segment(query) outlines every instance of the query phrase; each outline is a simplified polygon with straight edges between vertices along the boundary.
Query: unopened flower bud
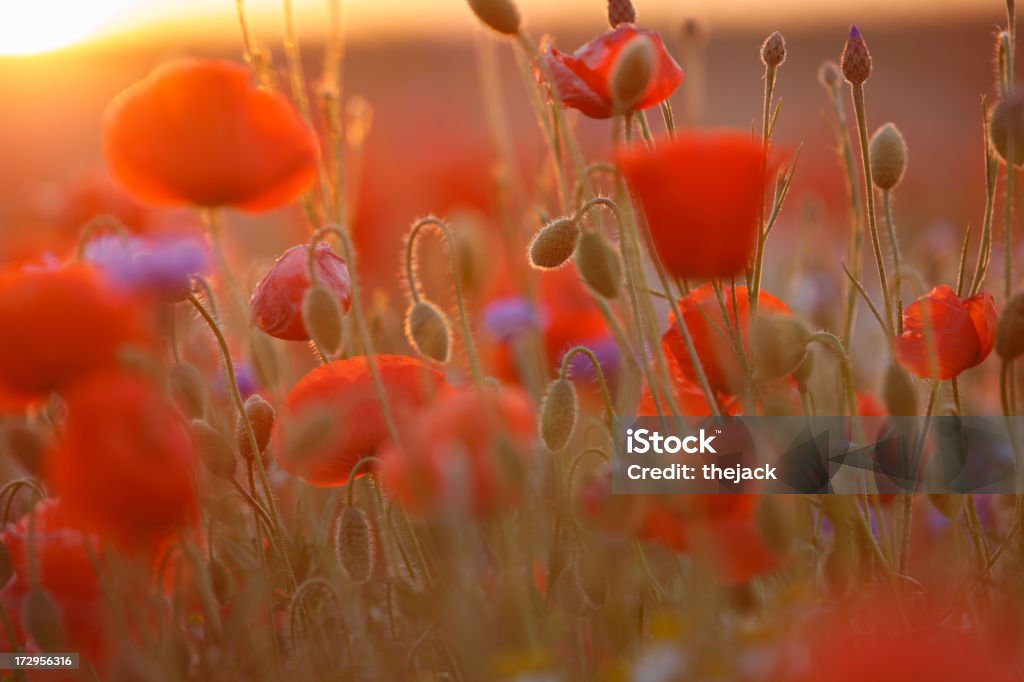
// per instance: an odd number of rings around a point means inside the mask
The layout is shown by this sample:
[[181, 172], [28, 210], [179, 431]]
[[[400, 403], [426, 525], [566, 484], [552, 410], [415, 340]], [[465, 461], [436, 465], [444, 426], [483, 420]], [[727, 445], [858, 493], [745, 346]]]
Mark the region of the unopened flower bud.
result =
[[342, 309], [336, 297], [327, 289], [317, 284], [307, 289], [303, 298], [302, 309], [303, 321], [311, 338], [326, 354], [331, 355], [337, 352], [341, 345], [342, 337]]
[[636, 19], [636, 12], [631, 0], [608, 0], [607, 7], [607, 13], [609, 25], [614, 28], [624, 23], [635, 23]]
[[1006, 304], [999, 318], [996, 331], [995, 349], [998, 356], [1005, 362], [1013, 361], [1024, 354], [1024, 292], [1014, 294]]
[[917, 392], [913, 379], [907, 371], [897, 362], [891, 362], [887, 368], [883, 380], [882, 395], [884, 403], [889, 414], [893, 416], [914, 416], [918, 414], [918, 401]]
[[339, 518], [336, 526], [335, 549], [339, 563], [351, 581], [356, 584], [364, 584], [369, 580], [373, 572], [375, 557], [374, 547], [370, 524], [366, 514], [356, 506], [346, 506]]
[[191, 434], [193, 445], [205, 467], [215, 476], [227, 481], [234, 481], [237, 464], [235, 454], [226, 438], [204, 421], [200, 420], [193, 420], [191, 424]]
[[630, 111], [643, 96], [648, 87], [657, 62], [656, 51], [652, 40], [647, 35], [639, 35], [631, 40], [621, 51], [612, 66], [610, 79], [612, 99], [618, 112]]
[[907, 154], [905, 140], [896, 126], [890, 122], [876, 130], [870, 141], [869, 156], [873, 182], [879, 189], [890, 190], [897, 186], [901, 180], [905, 170]]
[[[244, 410], [253, 431], [259, 452], [263, 454], [268, 446], [275, 420], [275, 410], [263, 397], [257, 394], [253, 394], [247, 398], [244, 404]], [[245, 460], [253, 457], [252, 449], [244, 421], [239, 417], [236, 423], [235, 435], [238, 452]]]
[[434, 304], [426, 301], [419, 301], [410, 307], [405, 319], [405, 331], [410, 342], [420, 354], [439, 363], [447, 363], [450, 358], [451, 340], [450, 326], [444, 313]]
[[516, 6], [509, 0], [467, 0], [470, 8], [478, 18], [486, 25], [501, 34], [512, 36], [517, 35], [520, 29], [520, 17]]
[[206, 390], [203, 377], [197, 368], [191, 365], [183, 363], [177, 363], [171, 368], [168, 380], [170, 396], [175, 404], [188, 419], [201, 419], [205, 415], [206, 399]]
[[784, 39], [780, 32], [774, 31], [764, 42], [761, 49], [761, 58], [763, 63], [769, 67], [777, 67], [783, 63], [786, 57], [786, 48]]
[[555, 452], [562, 450], [568, 442], [574, 431], [578, 413], [578, 403], [575, 387], [569, 379], [559, 378], [551, 383], [541, 405], [540, 436], [549, 450]]
[[992, 109], [990, 121], [989, 134], [992, 145], [999, 158], [1006, 162], [1012, 153], [1013, 165], [1018, 166], [1024, 165], [1024, 94], [1016, 90], [1010, 93]]
[[621, 271], [617, 253], [608, 245], [603, 237], [597, 231], [583, 231], [576, 252], [576, 264], [583, 281], [598, 294], [606, 298], [614, 298], [619, 294], [621, 275]]
[[834, 90], [842, 83], [842, 74], [839, 65], [831, 60], [826, 60], [819, 66], [818, 75], [819, 83], [828, 90]]
[[755, 376], [758, 380], [769, 382], [779, 380], [794, 371], [802, 362], [807, 352], [807, 344], [811, 335], [810, 331], [802, 321], [790, 315], [761, 314], [754, 317], [750, 325], [750, 344], [751, 360]]
[[815, 354], [808, 348], [807, 352], [802, 360], [792, 372], [791, 375], [798, 386], [802, 390], [806, 388], [808, 382], [813, 374], [815, 366]]
[[535, 268], [543, 270], [555, 269], [565, 264], [571, 257], [576, 248], [580, 238], [580, 230], [575, 222], [566, 218], [561, 218], [550, 223], [537, 232], [530, 244], [529, 249], [530, 262]]
[[857, 26], [853, 25], [850, 30], [848, 39], [840, 59], [843, 74], [846, 80], [854, 85], [862, 84], [869, 78], [872, 67], [872, 61], [865, 42]]
[[22, 603], [21, 620], [24, 628], [41, 651], [46, 652], [60, 651], [63, 638], [63, 628], [59, 611], [56, 603], [52, 596], [46, 590], [37, 586], [29, 590]]

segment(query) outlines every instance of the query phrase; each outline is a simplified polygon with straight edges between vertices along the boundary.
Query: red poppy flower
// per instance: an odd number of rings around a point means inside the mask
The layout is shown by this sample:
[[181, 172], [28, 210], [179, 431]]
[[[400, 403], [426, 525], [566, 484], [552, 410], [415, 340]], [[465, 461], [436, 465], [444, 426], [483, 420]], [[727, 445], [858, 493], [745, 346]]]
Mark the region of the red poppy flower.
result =
[[[717, 394], [738, 394], [746, 379], [730, 342], [722, 309], [710, 284], [705, 284], [693, 290], [679, 301], [679, 307], [712, 390]], [[744, 352], [750, 352], [747, 339], [750, 313], [746, 287], [740, 286], [735, 288], [735, 297], [729, 287], [723, 291], [726, 310], [730, 316], [729, 325], [734, 329], [738, 326]], [[674, 315], [670, 315], [669, 327], [661, 339], [665, 353], [674, 356], [684, 377], [695, 384], [698, 379], [681, 334], [676, 325]], [[789, 306], [762, 290], [758, 299], [759, 311], [782, 314], [790, 314]]]
[[49, 475], [68, 512], [76, 515], [82, 523], [109, 537], [123, 548], [151, 551], [174, 532], [186, 528], [197, 518], [197, 498], [194, 482], [196, 462], [191, 440], [178, 412], [163, 393], [141, 378], [101, 372], [73, 386], [65, 394], [67, 413], [63, 432], [48, 460]]
[[115, 366], [119, 349], [125, 344], [146, 344], [150, 339], [138, 302], [111, 290], [94, 271], [84, 266], [75, 265], [59, 269], [8, 269], [0, 272], [0, 367], [0, 384], [7, 393], [28, 398], [59, 389], [86, 373]]
[[764, 147], [746, 131], [721, 131], [717, 132], [680, 132], [673, 140], [663, 141], [650, 149], [640, 145], [618, 149], [617, 164], [642, 206], [656, 250], [667, 271], [680, 278], [726, 277], [742, 272], [751, 259], [759, 228], [759, 218], [768, 176]]
[[267, 210], [293, 200], [316, 180], [316, 140], [284, 95], [257, 89], [251, 83], [248, 68], [230, 61], [213, 59], [188, 59], [155, 70], [149, 77], [120, 94], [106, 110], [104, 125], [104, 154], [115, 178], [140, 199], [162, 205], [232, 206], [249, 211]]
[[448, 513], [460, 513], [483, 517], [507, 508], [520, 498], [525, 463], [531, 458], [536, 438], [535, 409], [526, 393], [517, 387], [506, 387], [499, 392], [470, 389], [448, 393], [427, 411], [423, 411], [403, 432], [403, 446], [390, 445], [382, 454], [380, 472], [382, 484], [388, 493], [414, 514], [432, 516]]
[[[295, 385], [287, 396], [273, 432], [274, 450], [280, 465], [309, 483], [319, 486], [339, 486], [347, 482], [353, 466], [363, 457], [374, 455], [389, 435], [366, 357], [360, 356], [330, 363], [312, 370]], [[401, 426], [415, 411], [426, 407], [445, 382], [442, 374], [411, 357], [391, 355], [375, 355], [375, 360], [396, 421]]]
[[661, 37], [655, 32], [628, 24], [624, 24], [601, 34], [569, 55], [551, 47], [543, 57], [548, 65], [563, 106], [577, 109], [587, 116], [599, 119], [609, 118], [615, 114], [612, 92], [611, 77], [618, 57], [626, 46], [639, 38], [651, 40], [655, 53], [655, 62], [647, 88], [634, 106], [633, 110], [643, 110], [658, 104], [669, 97], [684, 79], [682, 70], [666, 49]]
[[907, 370], [921, 378], [932, 378], [932, 369], [929, 357], [929, 324], [934, 329], [934, 348], [937, 364], [937, 379], [944, 380], [955, 378], [962, 372], [983, 362], [993, 349], [998, 316], [992, 295], [986, 292], [961, 300], [951, 288], [940, 284], [930, 292], [909, 305], [903, 312], [903, 333], [895, 339], [898, 359]]
[[[104, 628], [105, 605], [93, 563], [90, 559], [86, 543], [93, 544], [92, 550], [99, 555], [98, 538], [83, 532], [58, 499], [50, 498], [36, 505], [33, 512], [32, 562], [39, 584], [53, 600], [59, 613], [67, 648], [94, 662], [102, 658], [107, 642], [107, 633]], [[36, 653], [41, 649], [26, 632], [22, 622], [22, 604], [32, 585], [29, 568], [29, 514], [8, 525], [0, 535], [0, 539], [10, 556], [12, 575], [0, 593], [0, 601], [14, 630], [15, 642]], [[8, 637], [5, 632], [0, 637], [5, 643]], [[14, 651], [8, 642], [7, 650]]]
[[[252, 318], [258, 327], [271, 336], [285, 340], [309, 340], [310, 336], [303, 321], [301, 309], [305, 294], [310, 285], [308, 266], [308, 244], [292, 246], [282, 254], [260, 281], [253, 293], [250, 303]], [[317, 282], [335, 295], [343, 311], [347, 311], [350, 304], [350, 276], [345, 261], [333, 252], [328, 244], [318, 242], [314, 255], [314, 265]]]

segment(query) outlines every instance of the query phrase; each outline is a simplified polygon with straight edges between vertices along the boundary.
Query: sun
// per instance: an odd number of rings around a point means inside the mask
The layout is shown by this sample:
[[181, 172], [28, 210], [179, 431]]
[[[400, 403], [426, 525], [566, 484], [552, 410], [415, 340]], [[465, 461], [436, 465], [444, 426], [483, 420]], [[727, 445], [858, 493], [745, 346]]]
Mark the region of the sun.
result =
[[49, 51], [75, 44], [99, 30], [134, 0], [1, 0], [0, 5], [0, 55], [24, 55]]

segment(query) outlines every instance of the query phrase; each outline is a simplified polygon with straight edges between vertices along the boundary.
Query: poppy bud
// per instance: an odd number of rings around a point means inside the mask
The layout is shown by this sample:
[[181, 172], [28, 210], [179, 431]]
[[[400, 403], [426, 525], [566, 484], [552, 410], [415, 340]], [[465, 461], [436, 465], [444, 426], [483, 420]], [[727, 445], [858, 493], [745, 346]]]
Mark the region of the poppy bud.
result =
[[206, 399], [206, 392], [203, 378], [198, 369], [191, 365], [183, 363], [177, 363], [171, 369], [168, 381], [170, 395], [175, 404], [188, 419], [201, 419], [205, 415]]
[[608, 0], [607, 7], [607, 13], [609, 25], [614, 28], [623, 23], [635, 23], [636, 19], [636, 12], [631, 0]]
[[819, 82], [826, 90], [833, 90], [840, 85], [842, 78], [842, 74], [838, 65], [833, 60], [826, 60], [819, 66], [818, 75]]
[[[245, 401], [244, 409], [252, 428], [260, 454], [264, 453], [269, 443], [275, 420], [275, 410], [263, 397], [257, 394], [253, 394]], [[243, 420], [239, 418], [236, 423], [235, 435], [237, 448], [240, 455], [247, 460], [253, 457], [251, 446]]]
[[580, 231], [576, 223], [568, 219], [563, 218], [550, 223], [537, 232], [529, 245], [529, 253], [531, 265], [537, 269], [546, 270], [558, 268], [565, 264], [571, 257], [576, 248], [580, 238]]
[[651, 77], [656, 67], [657, 57], [655, 47], [651, 39], [645, 35], [639, 35], [626, 44], [612, 66], [610, 79], [612, 99], [616, 110], [620, 112], [631, 110], [643, 96], [651, 81]]
[[992, 145], [1000, 159], [1006, 162], [1012, 144], [1013, 165], [1018, 166], [1024, 165], [1024, 95], [1016, 90], [1011, 92], [992, 109], [990, 121], [989, 134]]
[[887, 123], [876, 131], [870, 141], [869, 156], [873, 182], [879, 189], [890, 190], [897, 186], [903, 177], [906, 163], [906, 142], [898, 129], [893, 123]]
[[191, 433], [193, 445], [205, 467], [215, 476], [227, 481], [234, 481], [237, 464], [235, 454], [226, 438], [204, 421], [200, 420], [193, 420], [191, 426]]
[[581, 236], [576, 253], [576, 264], [583, 281], [598, 294], [606, 298], [613, 298], [618, 295], [620, 286], [621, 272], [617, 254], [606, 242], [604, 238], [596, 231], [584, 231]]
[[46, 652], [60, 651], [63, 638], [63, 629], [59, 610], [52, 596], [45, 590], [40, 587], [30, 589], [22, 604], [21, 621], [24, 627], [41, 651]]
[[948, 520], [954, 520], [958, 518], [963, 508], [965, 500], [965, 495], [961, 494], [930, 494], [928, 497], [933, 506]]
[[897, 362], [891, 362], [886, 371], [883, 382], [882, 395], [888, 413], [893, 416], [914, 416], [918, 414], [918, 406], [917, 391], [912, 378], [908, 372]]
[[997, 324], [995, 349], [1000, 358], [1006, 362], [1012, 361], [1024, 354], [1024, 293], [1017, 293], [1007, 302]]
[[541, 410], [540, 431], [541, 438], [550, 451], [557, 452], [564, 448], [573, 434], [578, 414], [578, 402], [575, 388], [571, 381], [564, 378], [559, 378], [551, 383], [544, 398]]
[[336, 526], [335, 549], [339, 563], [351, 581], [356, 584], [364, 584], [369, 580], [372, 574], [375, 561], [375, 555], [369, 520], [362, 510], [354, 506], [347, 506], [340, 516]]
[[231, 574], [229, 570], [225, 564], [217, 558], [212, 558], [207, 565], [207, 571], [212, 594], [216, 600], [222, 607], [226, 606], [230, 603], [233, 592], [233, 582]]
[[850, 30], [848, 39], [840, 59], [843, 74], [847, 81], [854, 85], [862, 84], [869, 78], [872, 67], [872, 61], [865, 42], [857, 26], [853, 25]]
[[791, 375], [800, 388], [806, 388], [807, 383], [812, 375], [815, 367], [815, 354], [808, 349], [803, 359], [792, 372]]
[[786, 48], [784, 39], [780, 32], [774, 31], [764, 42], [761, 49], [761, 58], [763, 63], [769, 67], [777, 67], [784, 62], [786, 55]]
[[259, 330], [254, 328], [250, 331], [249, 343], [250, 358], [260, 385], [267, 387], [276, 386], [279, 373], [277, 356], [273, 344], [267, 336]]
[[450, 326], [443, 312], [435, 304], [425, 301], [419, 301], [410, 307], [406, 317], [405, 326], [406, 335], [413, 346], [420, 354], [439, 363], [447, 363], [450, 358], [451, 340]]
[[469, 7], [479, 19], [486, 25], [497, 32], [505, 35], [514, 36], [518, 34], [520, 29], [520, 17], [516, 6], [509, 0], [468, 0]]
[[460, 285], [464, 292], [472, 294], [480, 291], [487, 279], [487, 270], [489, 266], [486, 248], [475, 225], [471, 224], [453, 231], [456, 267]]
[[799, 366], [807, 353], [807, 344], [811, 335], [809, 330], [803, 322], [789, 315], [762, 314], [754, 317], [750, 326], [750, 349], [755, 376], [758, 380], [771, 382], [783, 378]]
[[324, 287], [316, 285], [306, 290], [302, 305], [302, 318], [311, 339], [316, 342], [327, 355], [334, 355], [341, 345], [342, 335], [342, 309], [334, 295]]

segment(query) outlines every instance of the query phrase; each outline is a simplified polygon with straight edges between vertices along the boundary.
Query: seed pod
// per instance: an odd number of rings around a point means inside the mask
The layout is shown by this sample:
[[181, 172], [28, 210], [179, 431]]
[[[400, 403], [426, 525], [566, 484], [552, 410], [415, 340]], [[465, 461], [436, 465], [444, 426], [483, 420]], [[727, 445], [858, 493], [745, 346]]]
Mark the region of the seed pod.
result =
[[891, 362], [887, 368], [883, 381], [882, 396], [887, 410], [891, 416], [914, 416], [918, 414], [918, 403], [916, 386], [912, 377], [899, 363]]
[[[269, 443], [275, 420], [275, 412], [272, 406], [258, 394], [253, 394], [245, 401], [244, 409], [252, 428], [260, 454], [265, 452]], [[236, 446], [240, 455], [247, 460], [253, 457], [252, 449], [243, 420], [239, 418], [236, 422]]]
[[171, 368], [168, 381], [170, 395], [175, 404], [188, 419], [201, 419], [205, 415], [206, 399], [206, 391], [203, 377], [197, 368], [191, 365], [183, 363], [177, 363]]
[[486, 25], [497, 32], [505, 35], [514, 36], [518, 34], [520, 29], [520, 17], [516, 6], [509, 0], [467, 0], [470, 8], [478, 18]]
[[750, 326], [750, 344], [751, 360], [757, 380], [769, 382], [781, 379], [796, 369], [802, 362], [807, 353], [807, 346], [811, 333], [805, 324], [797, 318], [789, 315], [760, 314], [754, 317]]
[[965, 500], [965, 495], [961, 494], [929, 494], [928, 497], [933, 506], [948, 520], [953, 521], [957, 519], [964, 506]]
[[869, 156], [873, 183], [882, 190], [892, 190], [901, 180], [905, 170], [907, 153], [905, 140], [896, 126], [890, 122], [877, 129], [870, 141]]
[[230, 571], [224, 563], [216, 558], [212, 558], [207, 565], [207, 571], [212, 593], [217, 602], [223, 607], [229, 604], [233, 595], [234, 587], [232, 577]]
[[421, 300], [410, 307], [407, 313], [405, 323], [405, 331], [408, 339], [415, 349], [422, 355], [439, 363], [446, 363], [450, 360], [451, 340], [450, 327], [444, 313], [433, 303]]
[[631, 40], [621, 51], [612, 66], [610, 79], [612, 99], [617, 112], [629, 111], [643, 96], [649, 84], [657, 62], [656, 50], [651, 39], [643, 34]]
[[541, 410], [540, 433], [542, 439], [549, 450], [555, 452], [562, 450], [567, 444], [574, 431], [578, 413], [578, 402], [575, 388], [571, 381], [560, 377], [551, 383], [544, 398]]
[[227, 481], [234, 481], [237, 466], [237, 462], [234, 452], [226, 439], [206, 422], [201, 420], [193, 420], [191, 424], [191, 436], [194, 447], [205, 467], [215, 476]]
[[42, 652], [60, 651], [63, 638], [63, 628], [59, 611], [53, 597], [45, 590], [40, 587], [36, 587], [29, 590], [22, 604], [21, 619], [25, 629]]
[[846, 80], [854, 85], [862, 84], [869, 78], [872, 67], [872, 60], [864, 40], [857, 26], [853, 25], [850, 30], [848, 38], [840, 60], [843, 74]]
[[341, 345], [342, 337], [342, 309], [336, 297], [327, 289], [319, 285], [315, 285], [308, 288], [303, 298], [302, 309], [303, 321], [311, 339], [315, 341], [327, 355], [334, 355]]
[[607, 7], [607, 13], [609, 25], [614, 28], [624, 23], [635, 23], [636, 19], [636, 12], [631, 0], [608, 0]]
[[995, 350], [1000, 358], [1006, 362], [1012, 361], [1024, 354], [1024, 292], [1013, 295], [1006, 304], [998, 321], [996, 332]]
[[576, 248], [580, 238], [580, 231], [575, 221], [563, 218], [549, 223], [536, 233], [529, 246], [529, 254], [531, 265], [539, 270], [547, 270], [559, 268], [569, 260]]
[[839, 65], [831, 60], [826, 60], [819, 66], [818, 73], [818, 82], [827, 90], [833, 90], [841, 84], [842, 80], [842, 74]]
[[339, 563], [351, 581], [356, 584], [364, 584], [371, 578], [375, 561], [375, 555], [370, 525], [366, 514], [356, 506], [347, 506], [339, 517], [336, 527], [335, 550]]
[[773, 67], [777, 67], [783, 63], [786, 57], [786, 48], [784, 39], [780, 32], [774, 31], [764, 42], [761, 49], [761, 57], [762, 61], [766, 66]]
[[621, 272], [617, 253], [609, 246], [601, 235], [594, 231], [584, 231], [581, 236], [576, 253], [576, 264], [583, 281], [598, 294], [606, 298], [615, 298], [619, 292], [621, 276]]

